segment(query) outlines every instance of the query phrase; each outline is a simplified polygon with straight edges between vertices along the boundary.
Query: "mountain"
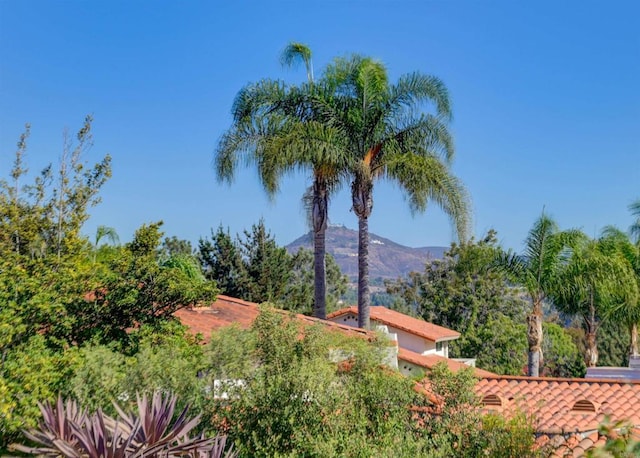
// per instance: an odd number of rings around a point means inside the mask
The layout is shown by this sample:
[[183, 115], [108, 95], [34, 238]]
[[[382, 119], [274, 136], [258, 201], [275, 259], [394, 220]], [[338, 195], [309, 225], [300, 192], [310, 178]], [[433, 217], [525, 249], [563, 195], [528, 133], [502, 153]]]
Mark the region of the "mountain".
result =
[[[427, 247], [413, 248], [402, 245], [370, 232], [369, 259], [369, 273], [371, 281], [377, 278], [395, 278], [406, 275], [412, 271], [423, 271], [425, 264], [428, 260], [441, 259], [447, 247]], [[326, 233], [326, 249], [335, 259], [344, 274], [348, 276], [352, 281], [357, 280], [358, 270], [358, 232], [343, 226], [330, 225]], [[313, 250], [313, 235], [310, 231], [285, 247], [291, 253], [295, 253], [300, 247]]]

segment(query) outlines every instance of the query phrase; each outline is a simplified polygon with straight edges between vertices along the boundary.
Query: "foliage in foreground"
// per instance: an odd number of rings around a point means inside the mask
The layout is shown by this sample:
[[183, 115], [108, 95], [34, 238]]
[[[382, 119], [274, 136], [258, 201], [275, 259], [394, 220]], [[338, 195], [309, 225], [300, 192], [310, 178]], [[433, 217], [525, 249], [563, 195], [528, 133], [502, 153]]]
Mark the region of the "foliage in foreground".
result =
[[178, 408], [182, 409], [188, 403], [196, 412], [200, 412], [204, 390], [203, 381], [197, 375], [204, 367], [203, 347], [179, 323], [167, 322], [154, 327], [147, 325], [129, 335], [130, 345], [123, 347], [92, 342], [79, 347], [71, 347], [65, 350], [48, 348], [44, 336], [34, 336], [26, 343], [9, 352], [0, 375], [0, 452], [7, 444], [19, 440], [22, 429], [36, 427], [40, 417], [38, 402], [54, 402], [59, 392], [64, 397], [76, 399], [82, 406], [92, 411], [100, 409], [110, 416], [118, 414], [111, 401], [116, 399], [125, 410], [135, 408], [136, 392], [150, 394], [157, 390], [179, 393]]
[[[118, 411], [110, 401], [117, 399], [123, 410], [135, 408], [135, 391], [148, 394], [156, 391], [181, 393], [175, 408], [182, 409], [188, 404], [194, 413], [201, 415], [198, 432], [204, 431], [209, 436], [219, 433], [227, 435], [241, 456], [340, 456], [353, 457], [388, 456], [467, 457], [485, 456], [484, 449], [499, 457], [499, 451], [522, 447], [516, 455], [529, 456], [533, 438], [528, 423], [497, 418], [490, 422], [481, 418], [473, 391], [475, 380], [471, 370], [452, 375], [445, 367], [434, 370], [431, 383], [442, 402], [436, 405], [431, 400], [415, 390], [415, 382], [380, 364], [388, 349], [386, 339], [370, 343], [366, 339], [331, 333], [323, 326], [301, 328], [300, 322], [280, 312], [264, 309], [251, 330], [228, 328], [212, 334], [210, 343], [203, 347], [175, 323], [156, 328], [146, 326], [132, 334], [130, 347], [120, 348], [93, 343], [63, 352], [44, 351], [35, 343], [20, 358], [6, 362], [16, 369], [22, 367], [22, 375], [7, 379], [13, 393], [21, 383], [23, 388], [18, 397], [23, 404], [10, 406], [14, 423], [0, 422], [5, 425], [4, 440], [18, 441], [17, 428], [34, 427], [38, 424], [37, 399], [54, 401], [57, 392], [77, 400], [90, 411], [100, 411], [104, 417], [116, 418]], [[23, 362], [38, 356], [44, 359], [39, 365], [31, 367]], [[30, 397], [28, 389], [37, 388], [36, 395]], [[418, 419], [414, 408], [422, 409]]]
[[310, 327], [301, 332], [300, 323], [274, 311], [263, 310], [250, 333], [230, 327], [213, 335], [208, 354], [210, 358], [209, 386], [213, 386], [213, 380], [219, 381], [207, 414], [214, 420], [210, 428], [226, 433], [237, 447], [241, 456], [335, 456], [358, 457], [383, 456], [468, 457], [485, 456], [501, 456], [499, 450], [516, 450], [521, 457], [533, 456], [533, 431], [530, 423], [497, 419], [484, 425], [473, 390], [476, 380], [471, 370], [453, 374], [445, 367], [435, 369], [431, 384], [442, 401], [443, 410], [438, 411], [430, 399], [415, 389], [415, 382], [380, 364], [387, 350], [385, 339], [370, 344], [364, 339], [329, 333], [324, 327]]
[[607, 439], [604, 445], [588, 451], [586, 454], [587, 458], [631, 458], [640, 456], [640, 441], [632, 435], [634, 429], [633, 424], [626, 422], [621, 422], [611, 423], [608, 418], [598, 428], [600, 434], [606, 437]]
[[145, 394], [137, 399], [138, 415], [127, 413], [114, 403], [119, 418], [115, 419], [98, 410], [90, 415], [74, 401], [70, 400], [64, 402], [59, 395], [56, 404], [45, 403], [40, 405], [43, 418], [38, 428], [24, 432], [25, 437], [36, 446], [13, 444], [12, 448], [23, 453], [41, 456], [73, 458], [81, 457], [96, 458], [110, 457], [115, 458], [135, 456], [140, 457], [179, 457], [216, 458], [221, 457], [232, 458], [237, 455], [231, 448], [225, 453], [226, 436], [208, 438], [204, 436], [190, 437], [190, 432], [199, 424], [200, 416], [189, 418], [187, 406], [173, 419], [177, 396], [163, 397], [160, 392], [154, 392], [151, 402]]

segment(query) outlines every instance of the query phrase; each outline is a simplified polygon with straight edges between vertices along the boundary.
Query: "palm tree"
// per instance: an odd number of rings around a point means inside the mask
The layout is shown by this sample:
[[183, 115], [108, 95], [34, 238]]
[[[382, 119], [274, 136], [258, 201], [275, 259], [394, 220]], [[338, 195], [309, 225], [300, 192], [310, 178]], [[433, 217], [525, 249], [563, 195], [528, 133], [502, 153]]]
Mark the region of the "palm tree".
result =
[[292, 43], [285, 48], [281, 60], [286, 66], [302, 61], [307, 69], [308, 82], [298, 86], [289, 86], [282, 82], [265, 79], [245, 87], [237, 94], [232, 111], [234, 122], [232, 128], [224, 134], [218, 146], [215, 161], [217, 176], [220, 181], [232, 181], [240, 156], [256, 165], [266, 192], [272, 198], [279, 189], [279, 180], [284, 175], [295, 170], [312, 171], [313, 183], [305, 195], [309, 206], [310, 219], [314, 234], [314, 316], [326, 319], [326, 293], [325, 238], [328, 216], [329, 197], [339, 184], [347, 169], [343, 149], [331, 127], [321, 122], [321, 116], [316, 110], [330, 102], [321, 100], [329, 95], [323, 83], [318, 84], [314, 81], [311, 53], [308, 47], [299, 43]]
[[493, 268], [504, 273], [511, 281], [524, 287], [529, 297], [532, 307], [531, 312], [527, 317], [528, 359], [528, 375], [538, 377], [543, 363], [542, 353], [543, 333], [543, 304], [551, 292], [558, 274], [563, 263], [567, 258], [567, 247], [572, 245], [582, 236], [576, 231], [569, 231], [561, 232], [554, 221], [543, 213], [533, 226], [525, 240], [525, 251], [521, 254], [517, 254], [512, 251], [498, 254], [492, 265]]
[[[369, 241], [368, 219], [372, 211], [374, 182], [379, 179], [391, 180], [400, 185], [407, 197], [412, 212], [423, 212], [431, 200], [451, 218], [460, 239], [466, 238], [469, 224], [468, 194], [462, 184], [451, 172], [449, 166], [454, 154], [452, 139], [446, 126], [451, 114], [448, 92], [444, 84], [437, 78], [416, 72], [401, 76], [396, 84], [389, 84], [386, 69], [381, 63], [365, 57], [353, 56], [347, 59], [337, 59], [325, 71], [326, 82], [331, 87], [331, 103], [318, 108], [326, 125], [332, 126], [341, 137], [349, 159], [353, 211], [357, 215], [359, 228], [358, 261], [358, 307], [359, 327], [369, 328], [370, 322], [370, 303], [368, 265]], [[420, 110], [427, 104], [435, 105], [435, 114], [426, 114]]]
[[[613, 226], [607, 226], [603, 231], [601, 240], [601, 244], [608, 254], [613, 255], [619, 254], [625, 258], [635, 275], [635, 279], [638, 291], [640, 291], [640, 222], [636, 221], [631, 226], [628, 234]], [[636, 357], [640, 356], [638, 345], [638, 326], [640, 323], [640, 293], [635, 303], [621, 303], [611, 311], [612, 318], [623, 323], [629, 328], [630, 334], [629, 353], [631, 357]], [[640, 200], [630, 206], [633, 215], [640, 217]], [[637, 237], [634, 244], [634, 237]]]
[[618, 237], [612, 233], [598, 240], [590, 240], [574, 250], [568, 263], [562, 267], [556, 278], [556, 284], [552, 294], [554, 303], [558, 309], [566, 313], [579, 316], [582, 320], [586, 343], [585, 362], [589, 368], [596, 366], [598, 361], [597, 332], [602, 321], [616, 316], [633, 320], [637, 319], [638, 285], [631, 265], [621, 251], [614, 248], [620, 248]]
[[115, 229], [111, 227], [103, 225], [99, 225], [96, 230], [94, 241], [94, 245], [93, 262], [95, 264], [97, 260], [97, 254], [100, 247], [100, 243], [104, 240], [113, 245], [119, 245], [119, 237]]

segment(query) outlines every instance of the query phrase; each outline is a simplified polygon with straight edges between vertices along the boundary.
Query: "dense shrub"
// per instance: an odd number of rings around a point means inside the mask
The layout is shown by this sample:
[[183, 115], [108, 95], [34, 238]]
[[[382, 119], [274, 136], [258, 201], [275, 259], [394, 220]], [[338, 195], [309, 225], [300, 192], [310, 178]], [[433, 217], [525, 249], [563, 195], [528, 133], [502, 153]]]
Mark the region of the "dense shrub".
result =
[[35, 335], [24, 343], [17, 346], [7, 353], [4, 362], [0, 367], [0, 452], [10, 442], [18, 437], [22, 428], [35, 426], [39, 417], [38, 401], [53, 400], [59, 392], [64, 391], [67, 383], [78, 363], [77, 352], [73, 349], [64, 352], [53, 350], [47, 346], [45, 338], [40, 335]]
[[213, 359], [209, 379], [230, 377], [243, 380], [243, 385], [229, 384], [226, 388], [227, 399], [210, 402], [213, 425], [223, 429], [235, 441], [241, 456], [391, 456], [400, 446], [418, 453], [420, 439], [414, 427], [409, 409], [412, 404], [424, 402], [412, 389], [412, 382], [396, 373], [379, 367], [386, 347], [384, 339], [371, 345], [365, 340], [327, 332], [323, 326], [306, 328], [303, 333], [298, 322], [274, 311], [263, 310], [248, 337], [222, 343], [226, 339], [243, 334], [235, 329], [226, 330], [212, 340], [208, 355]]

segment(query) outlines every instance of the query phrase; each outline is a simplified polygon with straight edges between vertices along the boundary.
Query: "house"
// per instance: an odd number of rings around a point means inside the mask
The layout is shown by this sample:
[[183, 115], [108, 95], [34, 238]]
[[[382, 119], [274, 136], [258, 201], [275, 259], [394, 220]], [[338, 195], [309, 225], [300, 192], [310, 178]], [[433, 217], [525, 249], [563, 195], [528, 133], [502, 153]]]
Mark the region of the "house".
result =
[[541, 447], [548, 446], [554, 451], [552, 457], [581, 457], [588, 449], [604, 444], [605, 438], [597, 432], [599, 425], [608, 417], [612, 423], [619, 421], [628, 421], [634, 426], [636, 435], [640, 438], [640, 382], [634, 382], [606, 379], [582, 379], [512, 376], [494, 376], [482, 377], [476, 386], [476, 392], [481, 400], [483, 411], [488, 412], [496, 412], [508, 416], [521, 412], [534, 419], [537, 443]]
[[[626, 420], [631, 422], [640, 437], [640, 382], [606, 379], [565, 379], [540, 377], [500, 376], [474, 367], [475, 374], [479, 379], [475, 389], [484, 412], [497, 412], [507, 417], [522, 412], [534, 420], [537, 446], [552, 448], [554, 457], [583, 457], [586, 450], [605, 443], [605, 439], [598, 431], [598, 427], [607, 415], [613, 421]], [[448, 343], [460, 335], [456, 332], [379, 307], [373, 307], [371, 314], [372, 324], [388, 334], [397, 364], [398, 370], [409, 376], [429, 370], [439, 363], [445, 363], [453, 372], [469, 366], [450, 358], [444, 344], [438, 349], [437, 342]], [[206, 342], [213, 331], [232, 325], [249, 328], [260, 312], [257, 304], [220, 294], [215, 302], [202, 307], [181, 309], [174, 315], [195, 334], [201, 334]], [[357, 311], [354, 306], [329, 314], [329, 320], [322, 320], [302, 315], [293, 315], [303, 324], [311, 325], [320, 324], [334, 330], [369, 339], [377, 338], [376, 332], [357, 328]], [[429, 394], [428, 385], [418, 385], [424, 393]]]
[[[385, 307], [372, 307], [372, 321], [380, 327], [387, 327], [381, 331], [386, 331], [391, 343], [388, 364], [408, 376], [418, 375], [443, 362], [453, 371], [468, 367], [465, 363], [448, 358], [448, 341], [459, 337], [460, 333], [392, 311], [388, 314], [380, 309]], [[258, 304], [220, 294], [215, 301], [205, 306], [181, 309], [173, 314], [193, 333], [202, 335], [205, 343], [213, 331], [235, 324], [243, 328], [249, 328], [259, 313]], [[376, 332], [357, 328], [357, 317], [354, 325], [353, 318], [343, 322], [339, 311], [330, 315], [331, 319], [323, 320], [299, 314], [294, 317], [304, 324], [311, 325], [319, 323], [334, 330], [370, 339], [376, 338]], [[490, 372], [473, 368], [477, 376], [494, 375]], [[281, 313], [289, 314], [289, 312], [282, 310]], [[409, 348], [404, 347], [406, 341]], [[379, 319], [374, 320], [374, 314]], [[342, 310], [356, 309], [352, 308]]]
[[[463, 366], [462, 365], [475, 366], [475, 359], [449, 359], [449, 342], [460, 337], [460, 333], [401, 313], [382, 306], [372, 306], [370, 310], [371, 328], [390, 334], [390, 338], [397, 341], [398, 349], [398, 368], [404, 375], [411, 376], [422, 370], [428, 369], [439, 363], [445, 363], [454, 371]], [[327, 316], [327, 320], [337, 324], [356, 327], [358, 323], [358, 316], [357, 307], [352, 306], [333, 312]], [[490, 372], [475, 368], [476, 376], [492, 375]]]
[[[382, 306], [370, 306], [370, 312], [371, 328], [382, 328], [392, 334], [396, 334], [399, 347], [421, 355], [428, 355], [433, 354], [448, 358], [448, 342], [460, 338], [460, 333], [401, 313]], [[332, 322], [354, 327], [358, 326], [358, 311], [356, 306], [351, 306], [329, 314], [326, 318]]]

